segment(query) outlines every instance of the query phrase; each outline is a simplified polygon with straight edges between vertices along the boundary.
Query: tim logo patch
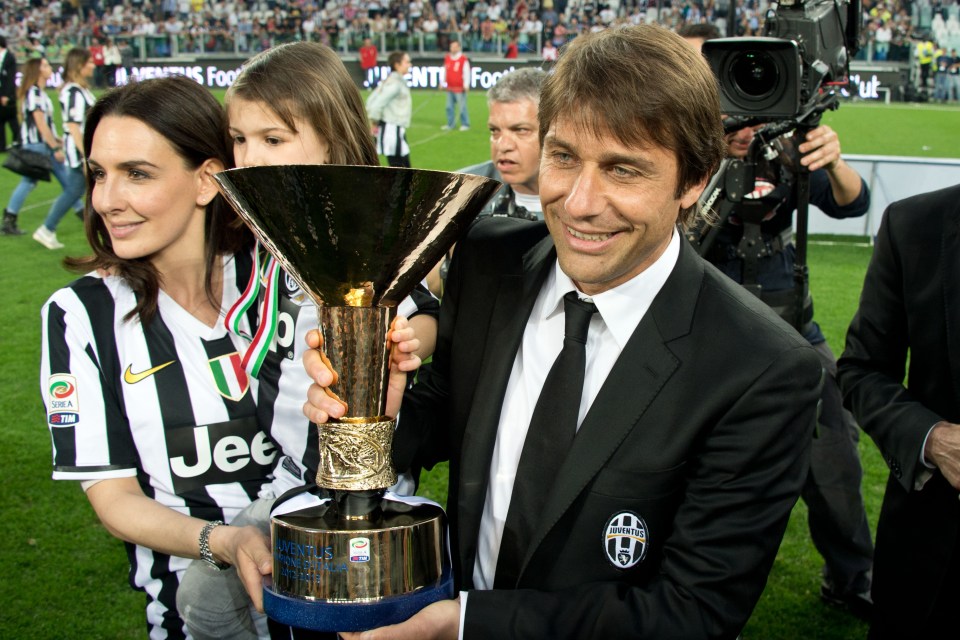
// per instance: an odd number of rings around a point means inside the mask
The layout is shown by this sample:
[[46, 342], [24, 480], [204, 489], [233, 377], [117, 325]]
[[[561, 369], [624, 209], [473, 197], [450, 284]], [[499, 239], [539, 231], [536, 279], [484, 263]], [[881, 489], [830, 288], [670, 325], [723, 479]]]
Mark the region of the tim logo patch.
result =
[[351, 538], [349, 542], [350, 550], [350, 562], [368, 562], [370, 559], [370, 542], [368, 538], [364, 537], [359, 537], [355, 538]]
[[76, 380], [74, 376], [66, 374], [54, 374], [48, 378], [48, 404], [47, 408], [48, 422], [51, 427], [73, 426], [79, 422], [79, 404]]
[[632, 512], [621, 512], [611, 517], [604, 528], [603, 542], [604, 552], [608, 560], [615, 568], [623, 570], [629, 569], [643, 560], [646, 554], [648, 545], [648, 531], [647, 526], [643, 518]]

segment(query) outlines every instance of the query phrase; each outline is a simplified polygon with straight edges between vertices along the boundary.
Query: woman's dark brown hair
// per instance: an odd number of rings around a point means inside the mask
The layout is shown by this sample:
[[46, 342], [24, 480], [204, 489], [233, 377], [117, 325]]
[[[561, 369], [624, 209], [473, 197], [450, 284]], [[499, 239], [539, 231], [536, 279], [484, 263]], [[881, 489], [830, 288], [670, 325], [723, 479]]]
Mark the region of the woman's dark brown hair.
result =
[[[106, 116], [135, 118], [163, 136], [190, 169], [196, 169], [209, 159], [217, 159], [227, 168], [233, 167], [232, 145], [229, 137], [225, 111], [208, 90], [194, 81], [181, 75], [167, 78], [151, 79], [126, 85], [104, 94], [88, 112], [84, 134], [84, 148], [92, 149], [98, 126]], [[137, 295], [137, 305], [125, 318], [130, 319], [137, 315], [144, 324], [149, 324], [156, 314], [160, 277], [149, 256], [133, 259], [119, 258], [114, 251], [110, 236], [101, 217], [93, 210], [91, 196], [94, 186], [92, 173], [87, 170], [86, 235], [94, 255], [83, 258], [68, 258], [63, 263], [71, 270], [84, 273], [99, 269], [122, 277]], [[216, 264], [223, 254], [231, 254], [253, 246], [253, 237], [219, 193], [206, 207], [205, 224], [205, 279], [208, 298], [215, 304], [219, 296], [213, 289], [213, 276]]]

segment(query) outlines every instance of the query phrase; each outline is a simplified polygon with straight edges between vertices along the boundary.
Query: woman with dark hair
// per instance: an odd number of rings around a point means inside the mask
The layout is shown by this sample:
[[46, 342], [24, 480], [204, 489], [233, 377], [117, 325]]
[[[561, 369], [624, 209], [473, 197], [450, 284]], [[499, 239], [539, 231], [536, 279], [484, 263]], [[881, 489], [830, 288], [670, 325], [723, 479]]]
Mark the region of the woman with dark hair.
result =
[[[250, 527], [223, 526], [256, 497], [270, 471], [275, 451], [256, 422], [256, 384], [238, 364], [247, 342], [224, 327], [220, 317], [243, 293], [251, 272], [253, 239], [219, 194], [212, 176], [233, 164], [224, 111], [206, 89], [183, 76], [132, 83], [105, 94], [88, 113], [82, 148], [88, 151], [86, 234], [94, 255], [65, 260], [66, 267], [85, 275], [52, 295], [42, 310], [41, 387], [53, 444], [53, 479], [79, 481], [105, 528], [126, 543], [130, 564], [130, 584], [147, 594], [146, 615], [150, 638], [187, 636], [174, 604], [181, 575], [192, 559], [234, 563], [233, 549], [244, 535], [260, 535]], [[240, 319], [247, 331], [255, 318]]]
[[63, 191], [53, 203], [44, 222], [33, 234], [33, 239], [39, 242], [49, 249], [58, 249], [63, 247], [56, 237], [56, 227], [72, 205], [78, 203], [78, 212], [82, 212], [82, 198], [85, 188], [83, 163], [84, 158], [82, 133], [86, 114], [95, 101], [89, 83], [95, 68], [92, 56], [88, 50], [83, 48], [73, 48], [67, 54], [64, 67], [64, 83], [60, 90], [60, 100], [64, 134], [63, 141], [65, 178]]
[[[49, 62], [44, 58], [33, 58], [23, 64], [21, 83], [16, 93], [21, 105], [21, 141], [24, 149], [37, 152], [50, 157], [53, 173], [62, 186], [66, 189], [67, 178], [61, 141], [53, 122], [53, 104], [45, 89], [46, 84], [53, 72]], [[24, 233], [18, 226], [18, 214], [30, 192], [37, 186], [37, 180], [23, 176], [12, 194], [4, 212], [0, 235], [20, 235]]]

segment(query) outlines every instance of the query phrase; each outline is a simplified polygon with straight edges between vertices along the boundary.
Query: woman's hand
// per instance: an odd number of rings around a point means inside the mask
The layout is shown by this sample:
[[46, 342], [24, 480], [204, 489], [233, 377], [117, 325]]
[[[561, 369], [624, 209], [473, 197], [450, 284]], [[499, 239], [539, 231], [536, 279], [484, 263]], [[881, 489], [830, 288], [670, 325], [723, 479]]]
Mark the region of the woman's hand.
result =
[[263, 589], [262, 580], [263, 576], [272, 574], [272, 558], [269, 540], [259, 529], [253, 526], [218, 526], [211, 531], [209, 540], [211, 550], [216, 558], [236, 567], [239, 576], [256, 609], [263, 612], [262, 593]]

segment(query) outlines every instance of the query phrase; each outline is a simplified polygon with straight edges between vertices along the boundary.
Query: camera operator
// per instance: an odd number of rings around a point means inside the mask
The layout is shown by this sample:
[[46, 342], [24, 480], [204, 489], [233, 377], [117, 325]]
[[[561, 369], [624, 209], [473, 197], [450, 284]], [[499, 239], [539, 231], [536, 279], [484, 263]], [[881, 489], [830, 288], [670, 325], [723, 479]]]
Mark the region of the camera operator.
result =
[[[873, 549], [860, 489], [862, 469], [857, 448], [858, 429], [849, 413], [842, 408], [836, 377], [836, 360], [813, 316], [812, 301], [807, 297], [804, 307], [802, 334], [815, 348], [827, 373], [824, 383], [818, 433], [813, 443], [810, 471], [802, 495], [808, 507], [811, 538], [825, 561], [820, 596], [827, 602], [845, 606], [858, 617], [868, 618], [873, 607], [869, 596]], [[766, 176], [756, 181], [753, 196], [761, 196], [770, 206], [759, 222], [750, 222], [738, 215], [736, 207], [724, 223], [705, 258], [740, 284], [759, 286], [760, 298], [775, 309], [790, 308], [788, 301], [796, 301], [794, 267], [793, 219], [797, 204], [795, 192], [790, 186], [792, 170], [779, 158], [771, 162]], [[821, 125], [809, 131], [797, 150], [801, 155], [799, 162], [809, 170], [810, 202], [832, 218], [862, 217], [869, 208], [870, 194], [865, 182], [842, 158], [839, 137], [829, 126]], [[755, 127], [745, 127], [727, 135], [728, 156], [744, 159], [754, 138]], [[750, 225], [758, 225], [766, 255], [741, 257], [738, 247], [745, 233], [756, 232]]]
[[[800, 332], [814, 346], [826, 373], [822, 390], [818, 431], [812, 446], [809, 472], [801, 495], [808, 507], [808, 521], [812, 540], [825, 561], [821, 590], [822, 600], [843, 607], [862, 619], [869, 619], [872, 612], [871, 589], [873, 547], [860, 489], [863, 474], [857, 447], [860, 432], [850, 413], [843, 409], [838, 385], [836, 360], [813, 317], [812, 301], [808, 295], [798, 295], [795, 268], [796, 247], [793, 240], [793, 221], [800, 189], [796, 188], [797, 162], [809, 171], [809, 201], [834, 219], [863, 216], [869, 208], [870, 196], [866, 183], [842, 158], [838, 135], [826, 124], [808, 130], [801, 144], [779, 138], [780, 153], [769, 160], [753, 146], [761, 126], [745, 126], [726, 133], [728, 157], [755, 165], [754, 187], [743, 186], [748, 195], [723, 218], [704, 257], [735, 281], [747, 287], [795, 327], [802, 317]], [[693, 28], [679, 31], [690, 45], [700, 49], [705, 41], [715, 39], [717, 33]]]

